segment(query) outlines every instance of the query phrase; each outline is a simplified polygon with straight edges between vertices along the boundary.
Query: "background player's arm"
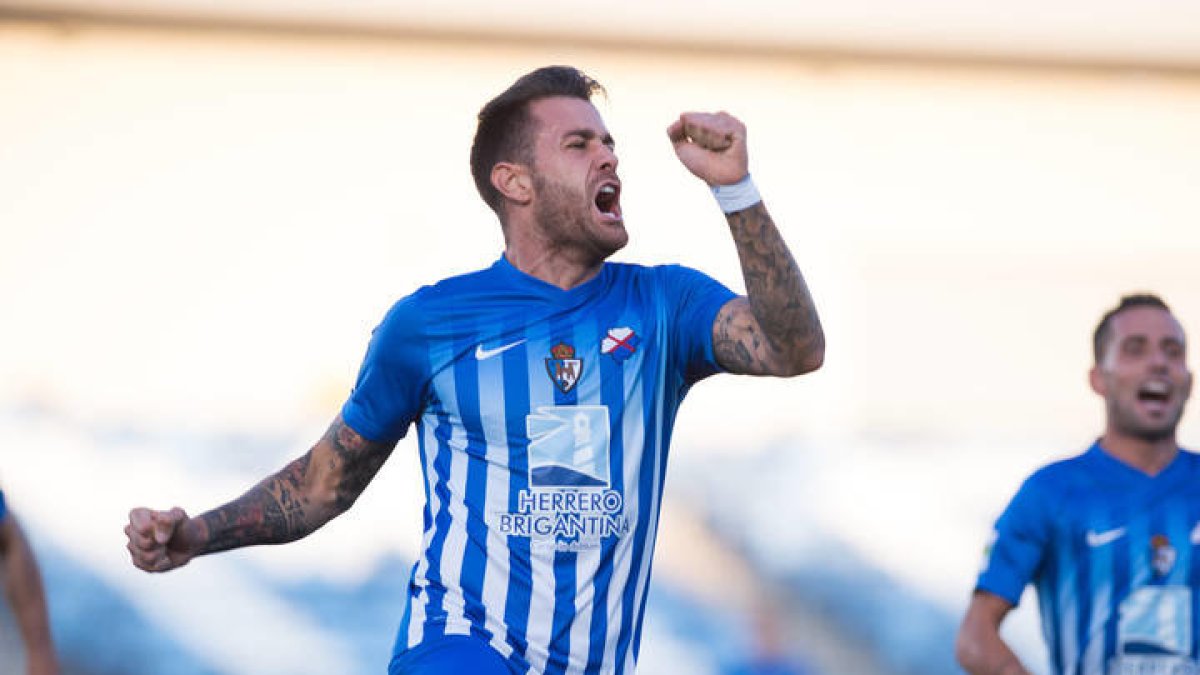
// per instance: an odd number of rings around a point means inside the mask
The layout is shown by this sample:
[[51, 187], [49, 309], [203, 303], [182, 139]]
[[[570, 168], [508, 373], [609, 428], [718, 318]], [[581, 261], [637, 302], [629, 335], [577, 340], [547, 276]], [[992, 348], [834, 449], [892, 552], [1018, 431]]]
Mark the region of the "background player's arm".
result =
[[971, 675], [1030, 675], [1028, 671], [999, 635], [1000, 624], [1013, 607], [1006, 599], [987, 591], [975, 590], [957, 638], [956, 656], [960, 665]]
[[59, 672], [50, 629], [47, 608], [42, 580], [31, 548], [12, 512], [0, 519], [0, 578], [23, 639], [26, 650], [27, 672], [33, 675], [53, 675]]
[[326, 433], [307, 453], [252, 488], [238, 499], [191, 519], [179, 507], [166, 512], [140, 508], [130, 511], [130, 523], [125, 530], [129, 538], [128, 548], [135, 566], [147, 571], [160, 572], [180, 567], [196, 556], [252, 545], [285, 543], [307, 536], [333, 518], [349, 509], [389, 456], [396, 443], [379, 443], [365, 439], [346, 425], [339, 415]]
[[[726, 216], [736, 245], [747, 290], [747, 296], [732, 299], [721, 308], [713, 325], [714, 351], [718, 362], [726, 371], [743, 374], [785, 376], [799, 375], [819, 368], [824, 359], [824, 335], [816, 309], [802, 274], [764, 204], [760, 202]], [[732, 185], [748, 175], [745, 125], [726, 113], [707, 114], [687, 113], [669, 127], [668, 134], [682, 163], [695, 175], [711, 185]]]

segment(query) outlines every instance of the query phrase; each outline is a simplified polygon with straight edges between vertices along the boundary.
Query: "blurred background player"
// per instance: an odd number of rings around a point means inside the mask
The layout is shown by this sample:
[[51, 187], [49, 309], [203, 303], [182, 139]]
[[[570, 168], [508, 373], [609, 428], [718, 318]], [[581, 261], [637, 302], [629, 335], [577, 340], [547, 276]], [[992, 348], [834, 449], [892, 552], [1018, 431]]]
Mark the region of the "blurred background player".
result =
[[1036, 585], [1052, 672], [1091, 675], [1106, 673], [1200, 673], [1197, 596], [1200, 585], [1200, 556], [1194, 552], [1200, 541], [1200, 456], [1177, 447], [1176, 429], [1192, 387], [1183, 328], [1160, 297], [1132, 294], [1103, 316], [1093, 335], [1094, 365], [1090, 372], [1090, 387], [1105, 400], [1106, 424], [1103, 435], [1082, 455], [1044, 467], [1027, 479], [997, 522], [993, 542], [957, 639], [957, 656], [962, 666], [973, 675], [1028, 672], [999, 635], [999, 627], [1029, 582]]
[[353, 392], [326, 435], [313, 449], [239, 499], [192, 519], [181, 510], [133, 509], [127, 531], [133, 564], [149, 572], [183, 566], [194, 556], [250, 545], [291, 541], [305, 536], [351, 506], [413, 423], [417, 428], [427, 495], [421, 558], [414, 568], [390, 672], [425, 675], [635, 671], [670, 437], [677, 409], [692, 384], [719, 372], [791, 377], [819, 368], [824, 356], [824, 335], [804, 279], [749, 176], [745, 125], [727, 113], [683, 113], [666, 129], [680, 163], [711, 187], [733, 236], [748, 291], [739, 297], [705, 274], [677, 265], [650, 267], [605, 262], [627, 243], [614, 142], [591, 99], [602, 87], [575, 68], [555, 66], [531, 71], [482, 109], [470, 160], [477, 190], [499, 219], [505, 242], [504, 255], [489, 268], [427, 286], [398, 302], [376, 330]]
[[26, 660], [26, 672], [30, 675], [58, 675], [59, 668], [52, 637], [42, 580], [33, 552], [15, 517], [7, 508], [3, 492], [0, 490], [0, 579], [23, 640]]

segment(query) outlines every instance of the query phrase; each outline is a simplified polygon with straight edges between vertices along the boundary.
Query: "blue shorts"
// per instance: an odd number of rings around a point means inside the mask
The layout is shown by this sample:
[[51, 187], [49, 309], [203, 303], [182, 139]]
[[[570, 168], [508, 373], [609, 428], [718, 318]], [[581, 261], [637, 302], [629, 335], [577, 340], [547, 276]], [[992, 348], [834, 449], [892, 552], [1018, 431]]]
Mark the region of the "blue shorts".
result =
[[468, 673], [472, 675], [514, 675], [512, 671], [502, 656], [481, 639], [464, 635], [447, 635], [417, 645], [394, 657], [389, 665], [388, 675], [462, 675]]

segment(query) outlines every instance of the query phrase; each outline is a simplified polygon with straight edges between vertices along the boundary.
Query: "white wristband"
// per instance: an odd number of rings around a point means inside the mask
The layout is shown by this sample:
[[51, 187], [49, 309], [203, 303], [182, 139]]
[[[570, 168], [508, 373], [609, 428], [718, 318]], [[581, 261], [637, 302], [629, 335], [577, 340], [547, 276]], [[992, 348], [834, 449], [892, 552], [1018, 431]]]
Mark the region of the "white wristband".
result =
[[712, 192], [723, 212], [727, 214], [743, 210], [762, 201], [750, 174], [749, 173], [737, 183], [729, 185], [711, 185]]

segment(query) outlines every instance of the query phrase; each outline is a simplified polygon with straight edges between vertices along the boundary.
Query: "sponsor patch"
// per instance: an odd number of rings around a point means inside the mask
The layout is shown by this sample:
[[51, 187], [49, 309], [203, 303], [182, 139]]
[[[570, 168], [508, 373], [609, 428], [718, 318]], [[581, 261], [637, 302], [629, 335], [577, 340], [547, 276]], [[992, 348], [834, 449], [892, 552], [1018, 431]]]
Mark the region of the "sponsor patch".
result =
[[601, 353], [610, 356], [619, 363], [623, 362], [635, 353], [641, 340], [631, 327], [616, 327], [608, 329], [605, 337], [601, 342]]

